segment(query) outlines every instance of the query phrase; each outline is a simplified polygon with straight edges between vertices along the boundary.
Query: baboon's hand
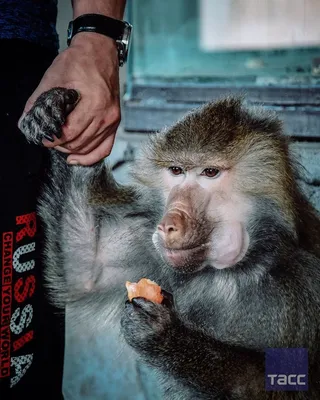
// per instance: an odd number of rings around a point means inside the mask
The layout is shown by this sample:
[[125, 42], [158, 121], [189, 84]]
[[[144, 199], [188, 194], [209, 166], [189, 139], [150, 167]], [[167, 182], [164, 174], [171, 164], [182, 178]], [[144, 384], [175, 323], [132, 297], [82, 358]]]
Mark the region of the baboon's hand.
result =
[[146, 356], [163, 351], [166, 343], [168, 343], [168, 338], [175, 333], [173, 333], [177, 322], [177, 317], [171, 305], [166, 302], [163, 304], [159, 304], [151, 302], [143, 298], [139, 297], [132, 300], [132, 302], [126, 301], [125, 310], [121, 322], [122, 334], [129, 345], [137, 350], [141, 354]]
[[43, 139], [46, 139], [52, 142], [54, 141], [54, 136], [59, 139], [62, 134], [62, 127], [66, 120], [67, 115], [73, 110], [80, 99], [79, 93], [75, 89], [57, 88], [53, 88], [41, 94], [35, 102], [30, 111], [23, 115], [19, 122], [19, 128], [24, 134], [28, 141], [33, 142], [37, 144], [41, 144]]

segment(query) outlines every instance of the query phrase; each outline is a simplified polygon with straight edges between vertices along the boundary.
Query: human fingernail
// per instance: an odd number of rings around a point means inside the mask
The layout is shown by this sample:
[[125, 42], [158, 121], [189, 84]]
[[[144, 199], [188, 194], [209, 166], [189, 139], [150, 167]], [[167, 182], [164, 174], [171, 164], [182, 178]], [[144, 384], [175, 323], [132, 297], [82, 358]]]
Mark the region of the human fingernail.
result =
[[80, 163], [76, 160], [71, 160], [67, 162], [70, 164], [73, 165], [77, 165]]

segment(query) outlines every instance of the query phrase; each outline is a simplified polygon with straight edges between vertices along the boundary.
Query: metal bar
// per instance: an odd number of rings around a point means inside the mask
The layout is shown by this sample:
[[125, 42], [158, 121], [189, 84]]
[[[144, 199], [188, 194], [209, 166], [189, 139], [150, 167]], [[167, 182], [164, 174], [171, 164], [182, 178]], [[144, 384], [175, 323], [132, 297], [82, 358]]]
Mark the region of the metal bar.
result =
[[310, 85], [268, 85], [264, 86], [256, 84], [232, 83], [207, 83], [203, 84], [199, 83], [167, 83], [161, 81], [149, 83], [133, 83], [130, 96], [131, 100], [140, 101], [149, 101], [153, 99], [169, 102], [200, 103], [210, 101], [230, 94], [237, 95], [244, 95], [249, 102], [256, 103], [269, 103], [277, 105], [320, 105], [320, 84]]
[[[150, 102], [126, 101], [124, 104], [124, 129], [128, 132], [153, 132], [161, 129], [165, 126], [169, 126], [185, 115], [188, 111], [200, 105], [196, 103], [178, 103]], [[284, 123], [284, 127], [286, 134], [299, 138], [320, 138], [320, 107], [308, 106], [289, 106], [269, 105], [265, 108], [276, 111]]]

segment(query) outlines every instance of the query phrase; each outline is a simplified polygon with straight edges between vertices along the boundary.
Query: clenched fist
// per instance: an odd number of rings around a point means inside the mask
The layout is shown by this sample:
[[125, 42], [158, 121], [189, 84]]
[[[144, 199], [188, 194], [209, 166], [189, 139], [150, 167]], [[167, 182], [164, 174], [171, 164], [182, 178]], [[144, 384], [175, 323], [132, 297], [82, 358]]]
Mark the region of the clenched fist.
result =
[[69, 114], [58, 137], [52, 142], [46, 139], [42, 140], [45, 147], [52, 147], [69, 154], [67, 162], [71, 164], [91, 165], [110, 154], [114, 141], [117, 128], [120, 122], [119, 78], [118, 55], [115, 42], [110, 38], [94, 33], [83, 33], [74, 36], [69, 48], [60, 53], [46, 72], [39, 85], [26, 104], [22, 117], [30, 110], [38, 97], [43, 93], [54, 87], [63, 87], [76, 90], [80, 96], [80, 100], [74, 109]]

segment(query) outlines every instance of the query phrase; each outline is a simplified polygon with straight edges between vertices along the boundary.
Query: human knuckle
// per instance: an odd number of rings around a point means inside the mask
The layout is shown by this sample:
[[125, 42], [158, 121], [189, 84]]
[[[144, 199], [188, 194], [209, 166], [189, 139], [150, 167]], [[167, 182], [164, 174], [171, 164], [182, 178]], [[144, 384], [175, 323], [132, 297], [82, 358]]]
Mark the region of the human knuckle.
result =
[[84, 149], [79, 148], [75, 150], [78, 150], [78, 153], [82, 155], [86, 155], [90, 153], [91, 150], [87, 148], [82, 148]]
[[111, 121], [114, 123], [120, 122], [121, 118], [121, 114], [120, 107], [117, 105], [112, 105], [108, 111], [108, 115]]
[[[71, 141], [76, 137], [76, 131], [68, 127], [64, 127], [62, 130], [63, 134], [63, 138], [66, 142], [70, 142]], [[72, 145], [74, 145], [73, 143]]]
[[73, 151], [76, 150], [77, 146], [75, 144], [71, 143], [67, 143], [63, 146], [69, 150]]
[[89, 157], [83, 160], [83, 165], [89, 166], [94, 164], [95, 163], [99, 161], [100, 160], [92, 157]]
[[111, 153], [111, 149], [108, 149], [102, 153], [101, 154], [101, 158], [108, 157]]

